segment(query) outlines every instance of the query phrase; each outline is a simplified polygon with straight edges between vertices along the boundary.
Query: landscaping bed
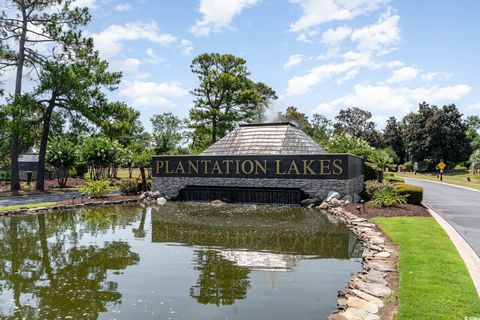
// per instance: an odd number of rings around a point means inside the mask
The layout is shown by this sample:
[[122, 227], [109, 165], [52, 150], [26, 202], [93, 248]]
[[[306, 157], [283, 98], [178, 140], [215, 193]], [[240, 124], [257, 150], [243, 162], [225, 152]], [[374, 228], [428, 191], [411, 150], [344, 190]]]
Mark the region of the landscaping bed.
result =
[[[366, 218], [379, 217], [377, 216], [384, 217], [407, 216], [422, 216], [429, 217], [430, 215], [427, 209], [422, 206], [415, 205], [411, 204], [402, 204], [400, 205], [383, 208], [375, 208], [365, 205], [365, 213], [362, 209], [360, 216]], [[346, 210], [357, 215], [359, 210], [355, 209], [359, 206], [362, 208], [363, 205], [352, 203], [346, 205]]]
[[105, 196], [100, 198], [87, 198], [71, 200], [64, 200], [56, 203], [57, 206], [68, 205], [89, 204], [96, 203], [103, 204], [107, 204], [111, 202], [126, 201], [126, 202], [131, 201], [138, 200], [139, 196], [140, 195], [113, 195], [109, 196]]

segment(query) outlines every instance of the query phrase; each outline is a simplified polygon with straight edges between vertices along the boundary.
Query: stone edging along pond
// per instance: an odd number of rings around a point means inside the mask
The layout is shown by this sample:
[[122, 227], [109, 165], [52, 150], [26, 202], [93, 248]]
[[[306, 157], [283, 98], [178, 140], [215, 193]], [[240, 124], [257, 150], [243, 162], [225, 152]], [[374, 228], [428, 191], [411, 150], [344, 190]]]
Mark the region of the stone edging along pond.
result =
[[[398, 288], [398, 275], [396, 265], [398, 258], [398, 250], [374, 224], [365, 219], [347, 211], [344, 207], [329, 207], [328, 213], [334, 216], [347, 225], [352, 232], [360, 239], [364, 248], [362, 255], [362, 269], [354, 276], [350, 280], [347, 288], [338, 292], [337, 310], [329, 316], [327, 320], [349, 320], [366, 319], [370, 320], [383, 319], [394, 319], [395, 307], [394, 291], [391, 287]], [[146, 202], [142, 198], [95, 202], [75, 204], [66, 204], [26, 209], [18, 209], [7, 211], [0, 211], [0, 216], [4, 216], [16, 214], [30, 214], [65, 209], [74, 209], [115, 204], [123, 204], [135, 202]]]
[[354, 276], [350, 280], [346, 289], [339, 291], [338, 299], [337, 303], [338, 309], [328, 317], [328, 320], [349, 320], [366, 319], [370, 320], [381, 319], [393, 319], [396, 311], [396, 307], [395, 290], [398, 286], [398, 281], [397, 262], [399, 253], [397, 248], [378, 228], [375, 224], [370, 222], [366, 219], [349, 212], [342, 207], [328, 208], [329, 214], [333, 215], [346, 224], [349, 228], [360, 240], [364, 246], [364, 250], [362, 256], [362, 269]]

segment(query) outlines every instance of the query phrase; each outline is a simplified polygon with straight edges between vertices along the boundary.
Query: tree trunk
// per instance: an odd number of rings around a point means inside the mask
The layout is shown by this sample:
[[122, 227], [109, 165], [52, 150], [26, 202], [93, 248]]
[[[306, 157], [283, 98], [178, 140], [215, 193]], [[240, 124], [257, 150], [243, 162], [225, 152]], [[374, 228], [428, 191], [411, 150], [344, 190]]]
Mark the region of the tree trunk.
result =
[[[22, 12], [22, 32], [20, 37], [19, 44], [17, 67], [15, 87], [15, 96], [19, 96], [21, 94], [22, 88], [23, 68], [25, 59], [25, 45], [27, 29], [27, 16], [25, 7], [23, 5]], [[18, 129], [14, 127], [11, 137], [11, 166], [10, 164], [11, 172], [11, 190], [20, 190], [20, 186], [19, 169], [18, 161], [20, 141], [19, 133], [14, 131]], [[12, 119], [15, 121], [20, 119]]]
[[145, 168], [141, 166], [140, 169], [142, 183], [142, 187], [143, 191], [144, 192], [148, 191], [147, 185], [147, 181], [145, 172]]
[[383, 171], [379, 171], [381, 170], [377, 171], [377, 180], [379, 183], [383, 183], [384, 174]]
[[54, 103], [55, 97], [52, 97], [48, 106], [45, 112], [40, 143], [39, 156], [38, 166], [37, 173], [36, 190], [44, 190], [45, 167], [45, 163], [47, 147], [50, 128], [51, 115], [52, 115], [54, 107]]

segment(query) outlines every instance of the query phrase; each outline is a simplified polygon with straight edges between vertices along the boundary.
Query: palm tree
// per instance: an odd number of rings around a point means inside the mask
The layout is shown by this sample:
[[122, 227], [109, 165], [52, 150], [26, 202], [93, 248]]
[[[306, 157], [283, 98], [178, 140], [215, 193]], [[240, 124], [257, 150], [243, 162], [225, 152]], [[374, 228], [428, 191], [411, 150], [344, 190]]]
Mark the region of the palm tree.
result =
[[366, 164], [376, 171], [377, 181], [382, 183], [384, 175], [383, 173], [386, 168], [390, 169], [394, 169], [393, 161], [393, 157], [385, 150], [377, 149], [372, 152], [368, 158]]
[[477, 174], [480, 170], [480, 149], [478, 149], [474, 151], [470, 157], [469, 161], [471, 162], [471, 170], [473, 174]]

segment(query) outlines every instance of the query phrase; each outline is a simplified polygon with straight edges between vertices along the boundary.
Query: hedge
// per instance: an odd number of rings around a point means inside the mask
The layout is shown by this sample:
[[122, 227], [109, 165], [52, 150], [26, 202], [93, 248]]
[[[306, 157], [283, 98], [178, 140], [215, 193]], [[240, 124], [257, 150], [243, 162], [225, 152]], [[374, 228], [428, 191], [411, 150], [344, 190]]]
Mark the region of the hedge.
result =
[[394, 184], [399, 183], [403, 183], [405, 182], [403, 178], [395, 176], [384, 176], [384, 180], [385, 180]]
[[396, 188], [399, 194], [405, 196], [408, 204], [411, 204], [420, 205], [423, 199], [423, 188], [421, 187], [411, 185], [402, 183], [403, 184], [395, 184], [395, 188]]

